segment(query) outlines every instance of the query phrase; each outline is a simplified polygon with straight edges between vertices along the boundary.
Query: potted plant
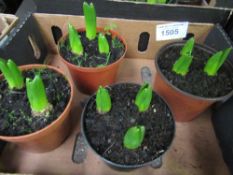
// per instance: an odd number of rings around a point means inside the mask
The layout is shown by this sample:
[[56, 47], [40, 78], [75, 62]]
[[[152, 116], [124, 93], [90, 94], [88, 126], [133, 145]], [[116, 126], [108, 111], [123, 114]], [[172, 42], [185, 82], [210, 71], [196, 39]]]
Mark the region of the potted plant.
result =
[[194, 44], [194, 38], [190, 38], [187, 42], [177, 42], [171, 43], [163, 47], [159, 52], [156, 58], [155, 63], [157, 73], [155, 77], [154, 88], [169, 104], [174, 115], [175, 121], [183, 121], [183, 122], [192, 120], [214, 103], [218, 101], [223, 101], [230, 97], [233, 93], [233, 78], [232, 71], [233, 69], [231, 64], [227, 59], [230, 52], [231, 48], [226, 49], [218, 52], [204, 45]]
[[68, 26], [68, 35], [65, 35], [59, 40], [58, 45], [59, 52], [63, 62], [66, 64], [79, 90], [82, 92], [90, 94], [96, 91], [100, 85], [106, 86], [104, 85], [112, 84], [115, 80], [117, 73], [118, 68], [124, 56], [127, 49], [127, 46], [125, 41], [119, 34], [112, 30], [96, 27], [96, 14], [94, 6], [92, 3], [88, 4], [89, 3], [83, 2], [83, 8], [86, 28], [81, 28], [76, 30], [70, 23]]
[[26, 65], [19, 68], [16, 65], [12, 60], [6, 61], [0, 58], [0, 70], [4, 74], [0, 76], [0, 139], [9, 142], [15, 143], [26, 150], [34, 152], [44, 152], [52, 150], [61, 144], [65, 139], [67, 137], [70, 130], [70, 121], [69, 114], [74, 96], [74, 89], [72, 82], [68, 79], [66, 77], [63, 72], [56, 68], [48, 65]]
[[148, 84], [141, 86], [137, 84], [126, 83], [122, 83], [106, 87], [107, 88], [99, 87], [99, 88], [96, 94], [92, 95], [86, 105], [83, 111], [81, 121], [81, 129], [84, 137], [87, 143], [96, 154], [100, 156], [103, 161], [112, 167], [123, 169], [132, 169], [152, 164], [154, 160], [160, 157], [168, 148], [173, 140], [175, 127], [171, 111], [163, 99], [156, 94]]

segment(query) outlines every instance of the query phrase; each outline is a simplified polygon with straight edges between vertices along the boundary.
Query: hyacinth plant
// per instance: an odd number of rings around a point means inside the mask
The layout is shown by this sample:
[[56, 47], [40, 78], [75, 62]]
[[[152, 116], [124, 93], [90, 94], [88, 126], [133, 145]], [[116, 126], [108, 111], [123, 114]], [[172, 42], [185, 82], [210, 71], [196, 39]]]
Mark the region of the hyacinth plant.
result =
[[228, 48], [226, 49], [225, 49], [216, 53], [209, 58], [204, 68], [204, 72], [209, 76], [216, 76], [218, 71], [225, 61], [229, 55], [232, 49], [233, 48]]
[[34, 79], [26, 78], [26, 90], [28, 99], [32, 110], [32, 114], [35, 116], [48, 116], [50, 111], [52, 110], [52, 105], [49, 103], [47, 98], [45, 89], [44, 84], [41, 78], [40, 74], [36, 74], [38, 75], [35, 75]]
[[110, 50], [108, 42], [104, 34], [103, 33], [99, 33], [98, 38], [98, 49], [101, 54], [109, 54]]
[[147, 83], [143, 84], [145, 85], [142, 85], [138, 92], [136, 96], [135, 103], [138, 108], [139, 112], [143, 112], [147, 111], [150, 105], [152, 98], [152, 90], [151, 86]]
[[[48, 102], [47, 97], [45, 92], [45, 88], [42, 80], [40, 76], [41, 75], [36, 75], [34, 79], [32, 80], [28, 78], [26, 78], [26, 87], [27, 97], [29, 101], [33, 116], [38, 116], [48, 114], [52, 108], [52, 105]], [[21, 71], [20, 70], [16, 64], [10, 59], [6, 61], [2, 59], [0, 59], [0, 69], [6, 81], [7, 81], [8, 87], [11, 90], [19, 90], [24, 88], [25, 87], [24, 78]]]
[[[106, 61], [104, 65], [103, 66], [108, 64], [109, 63], [110, 55], [110, 50], [108, 42], [104, 34], [103, 33], [99, 33], [98, 38], [98, 49], [100, 54], [102, 54], [106, 55]], [[102, 66], [101, 64], [100, 66]]]
[[145, 126], [141, 125], [137, 125], [137, 126], [130, 127], [126, 132], [124, 136], [123, 143], [125, 148], [130, 149], [136, 149], [141, 146], [142, 143], [144, 139], [145, 133]]
[[9, 89], [13, 90], [14, 89], [18, 89], [18, 90], [23, 88], [24, 86], [24, 79], [21, 72], [15, 63], [10, 59], [6, 61], [4, 59], [0, 59], [0, 69], [2, 73], [8, 84]]
[[75, 26], [72, 26], [69, 22], [68, 26], [69, 36], [69, 42], [70, 48], [72, 52], [73, 53], [79, 55], [83, 55], [83, 45], [82, 45], [80, 37], [78, 33], [74, 27]]
[[193, 58], [192, 53], [194, 47], [195, 41], [193, 37], [189, 39], [184, 45], [180, 52], [180, 56], [176, 62], [174, 64], [172, 68], [173, 71], [177, 74], [184, 76], [188, 73], [190, 65], [191, 65], [192, 61]]
[[103, 86], [100, 86], [97, 91], [96, 96], [96, 105], [97, 111], [101, 114], [103, 114], [109, 112], [111, 109], [111, 99], [109, 93], [107, 89], [102, 87]]
[[85, 19], [86, 33], [86, 37], [90, 40], [94, 40], [96, 37], [96, 13], [95, 8], [93, 4], [94, 3], [87, 4], [89, 3], [85, 2], [83, 4], [83, 11]]

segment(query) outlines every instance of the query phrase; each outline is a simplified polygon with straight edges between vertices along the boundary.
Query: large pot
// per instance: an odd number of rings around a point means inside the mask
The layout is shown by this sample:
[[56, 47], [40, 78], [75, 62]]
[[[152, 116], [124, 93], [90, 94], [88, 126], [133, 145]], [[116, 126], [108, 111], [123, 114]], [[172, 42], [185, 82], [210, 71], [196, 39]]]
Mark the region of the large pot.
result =
[[54, 149], [58, 147], [65, 139], [68, 135], [70, 131], [71, 125], [70, 117], [69, 116], [72, 105], [72, 102], [74, 98], [74, 86], [72, 81], [68, 79], [62, 71], [52, 66], [47, 65], [43, 65], [35, 64], [33, 65], [28, 65], [22, 66], [19, 68], [23, 71], [24, 71], [32, 69], [40, 69], [42, 68], [51, 69], [62, 75], [67, 80], [70, 87], [70, 98], [67, 105], [64, 110], [58, 118], [44, 128], [35, 132], [29, 134], [18, 136], [0, 136], [0, 139], [5, 141], [14, 143], [18, 145], [27, 151], [34, 152], [46, 152]]
[[[155, 65], [157, 72], [155, 76], [154, 87], [155, 91], [163, 97], [167, 101], [170, 106], [176, 121], [184, 122], [193, 120], [194, 119], [200, 114], [213, 104], [216, 102], [220, 101], [224, 101], [224, 100], [229, 98], [233, 93], [233, 91], [232, 91], [225, 95], [220, 97], [212, 98], [202, 97], [195, 95], [193, 95], [180, 89], [175, 86], [165, 77], [160, 68], [158, 64], [158, 60], [163, 53], [170, 49], [174, 46], [180, 46], [184, 45], [184, 42], [175, 42], [167, 45], [162, 48], [157, 55], [155, 61]], [[203, 52], [207, 52], [211, 55], [216, 52], [216, 51], [209, 47], [203, 45], [197, 44], [195, 44], [195, 47], [202, 50]], [[233, 70], [232, 64], [227, 60], [224, 64], [225, 68], [228, 69]]]

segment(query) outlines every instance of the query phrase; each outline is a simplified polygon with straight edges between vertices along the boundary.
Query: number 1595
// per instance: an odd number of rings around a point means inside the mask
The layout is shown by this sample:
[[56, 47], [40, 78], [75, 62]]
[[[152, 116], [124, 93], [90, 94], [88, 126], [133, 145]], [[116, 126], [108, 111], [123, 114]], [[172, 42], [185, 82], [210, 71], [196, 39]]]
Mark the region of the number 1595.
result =
[[180, 32], [179, 31], [178, 29], [166, 29], [168, 30], [163, 30], [162, 32], [162, 36], [167, 36], [176, 35]]

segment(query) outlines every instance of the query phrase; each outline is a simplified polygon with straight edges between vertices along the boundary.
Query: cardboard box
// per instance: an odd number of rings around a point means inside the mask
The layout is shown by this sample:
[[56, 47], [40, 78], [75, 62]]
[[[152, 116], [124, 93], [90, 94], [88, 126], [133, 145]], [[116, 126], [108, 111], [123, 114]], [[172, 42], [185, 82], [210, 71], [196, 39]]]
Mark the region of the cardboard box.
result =
[[[57, 14], [80, 15], [83, 13], [81, 4], [83, 0], [60, 0], [46, 1], [28, 0], [24, 0], [21, 5], [16, 14], [18, 18], [18, 22], [11, 31], [8, 36], [0, 45], [0, 56], [6, 58], [11, 58], [15, 60], [18, 65], [33, 63], [43, 63], [45, 56], [47, 52], [45, 48], [36, 23], [34, 19], [31, 19], [32, 13], [52, 13]], [[131, 3], [121, 3], [114, 1], [98, 0], [94, 0], [97, 10], [97, 16], [103, 17], [142, 20], [153, 20], [180, 21], [215, 23], [219, 23], [223, 26], [227, 25], [228, 20], [231, 15], [231, 9], [225, 8], [211, 8], [176, 5], [151, 5], [143, 4], [139, 6]], [[33, 43], [34, 38], [39, 45], [35, 46]], [[33, 33], [33, 36], [28, 37], [27, 33]], [[39, 48], [41, 55], [36, 51], [36, 47]], [[31, 51], [33, 46], [35, 52]]]
[[[218, 8], [229, 8], [229, 9], [233, 7], [233, 2], [230, 0], [202, 0], [202, 4], [198, 6], [194, 6], [194, 7], [199, 8], [213, 8], [211, 7]], [[178, 6], [182, 5], [182, 6], [186, 7], [187, 6], [191, 6], [189, 5], [179, 4], [179, 0], [170, 0], [170, 2], [169, 0], [170, 4], [174, 4]], [[132, 0], [107, 0], [110, 1], [120, 1], [118, 2], [125, 1], [132, 2]]]
[[14, 15], [6, 14], [0, 14], [0, 40], [2, 40], [14, 26], [16, 23], [18, 19], [19, 18]]
[[[230, 0], [211, 0], [211, 4], [216, 4], [223, 5], [218, 7], [204, 6], [193, 6], [172, 4], [162, 5], [137, 4], [130, 2], [125, 2], [123, 3], [118, 0], [92, 0], [95, 4], [97, 11], [97, 16], [101, 17], [116, 18], [131, 19], [154, 20], [180, 21], [200, 22], [213, 23], [220, 23], [224, 26], [227, 22], [230, 15], [231, 17], [231, 7], [233, 7], [233, 2]], [[58, 0], [48, 1], [28, 0], [24, 0], [16, 14], [19, 15], [28, 11], [32, 12], [43, 13], [62, 14], [73, 15], [83, 15], [82, 4], [83, 0]], [[224, 5], [227, 4], [227, 6]]]
[[[209, 110], [202, 114], [197, 120], [187, 123], [176, 123], [176, 132], [174, 141], [171, 147], [163, 158], [163, 166], [159, 169], [153, 169], [149, 167], [141, 168], [132, 172], [135, 174], [160, 174], [164, 175], [175, 174], [196, 174], [200, 175], [213, 174], [221, 174], [228, 175], [230, 174], [222, 158], [221, 152], [214, 131], [211, 121], [211, 111]], [[90, 150], [88, 150], [87, 158], [83, 164], [78, 165], [72, 162], [71, 155], [72, 155], [76, 134], [80, 131], [79, 124], [79, 120], [81, 112], [80, 102], [88, 97], [78, 92], [72, 112], [73, 124], [73, 129], [71, 134], [65, 142], [58, 148], [51, 152], [42, 154], [28, 153], [23, 151], [11, 144], [7, 144], [1, 155], [0, 159], [5, 172], [33, 173], [38, 174], [118, 174], [122, 172], [119, 172], [111, 169], [107, 166]], [[98, 18], [98, 26], [104, 26], [110, 23], [114, 23], [118, 26], [117, 31], [122, 34], [128, 44], [128, 50], [125, 58], [120, 68], [117, 78], [117, 82], [131, 82], [142, 83], [140, 70], [144, 66], [148, 66], [152, 73], [152, 79], [156, 72], [154, 64], [155, 55], [162, 46], [173, 41], [155, 41], [156, 25], [169, 22], [167, 21], [130, 20], [111, 18]], [[61, 29], [63, 33], [66, 31], [68, 21], [78, 27], [84, 27], [84, 21], [82, 16], [46, 14], [35, 13], [33, 16], [29, 17], [21, 29], [28, 35], [35, 35], [34, 40], [37, 46], [41, 46], [47, 51], [45, 57], [45, 62], [56, 66], [62, 69], [69, 75], [67, 68], [58, 58], [58, 52], [52, 32], [52, 27], [57, 27]], [[218, 50], [232, 45], [220, 25], [215, 25], [207, 23], [189, 23], [188, 32], [194, 35], [198, 43], [204, 43], [213, 47]], [[138, 41], [142, 32], [148, 32], [150, 36], [147, 49], [142, 52], [138, 51]], [[29, 30], [28, 23], [36, 30]], [[39, 31], [40, 35], [35, 34]], [[38, 36], [42, 38], [35, 38]]]
[[[47, 53], [47, 52], [42, 39], [41, 34], [37, 25], [36, 21], [31, 17], [31, 13], [25, 13], [23, 16], [19, 17], [18, 22], [15, 26], [8, 34], [7, 36], [3, 38], [0, 42], [0, 57], [7, 59], [10, 58], [14, 60], [19, 65], [33, 63], [43, 63], [45, 57]], [[40, 51], [40, 53], [39, 54], [36, 48], [38, 47]], [[34, 45], [33, 43], [38, 43], [38, 45]]]

